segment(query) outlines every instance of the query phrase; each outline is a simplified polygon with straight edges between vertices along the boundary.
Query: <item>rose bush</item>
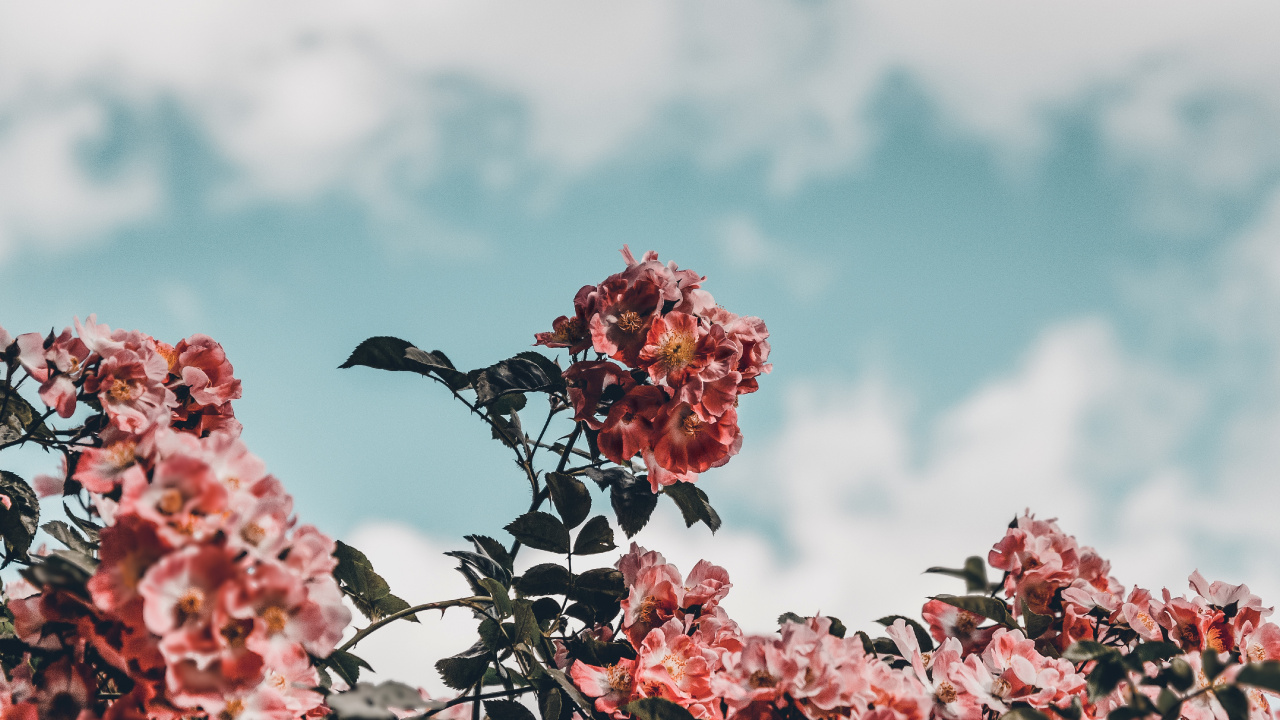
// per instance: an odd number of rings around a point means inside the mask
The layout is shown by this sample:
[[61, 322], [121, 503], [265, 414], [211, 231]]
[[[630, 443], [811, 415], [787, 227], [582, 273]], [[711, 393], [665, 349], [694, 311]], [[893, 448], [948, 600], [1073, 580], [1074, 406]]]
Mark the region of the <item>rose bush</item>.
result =
[[[574, 572], [574, 559], [615, 551], [615, 526], [630, 538], [646, 525], [663, 495], [671, 499], [687, 524], [721, 525], [699, 476], [728, 462], [742, 446], [738, 406], [771, 368], [766, 324], [718, 307], [698, 274], [647, 253], [639, 261], [624, 247], [625, 269], [575, 293], [571, 310], [534, 337], [535, 345], [566, 355], [566, 364], [531, 350], [484, 368], [461, 371], [445, 355], [393, 337], [369, 338], [341, 365], [413, 373], [441, 384], [513, 454], [530, 494], [529, 510], [505, 526], [511, 541], [469, 534], [467, 547], [453, 552], [472, 595], [412, 605], [394, 594], [361, 552], [297, 521], [286, 487], [243, 445], [232, 405], [242, 389], [220, 344], [202, 334], [169, 345], [140, 332], [115, 331], [91, 318], [58, 333], [10, 335], [0, 328], [0, 449], [34, 444], [62, 457], [59, 473], [26, 480], [0, 470], [0, 524], [4, 563], [19, 574], [5, 585], [0, 630], [0, 719], [197, 718], [281, 720], [306, 717], [591, 720], [926, 720], [1137, 720], [1261, 720], [1274, 716], [1272, 694], [1280, 694], [1280, 627], [1249, 589], [1191, 575], [1189, 596], [1125, 586], [1098, 553], [1029, 511], [1014, 520], [985, 557], [970, 557], [961, 568], [929, 568], [964, 581], [965, 594], [929, 597], [916, 618], [883, 617], [884, 636], [849, 630], [837, 618], [783, 613], [774, 635], [745, 634], [721, 604], [733, 587], [727, 570], [702, 560], [685, 575], [658, 553], [633, 544], [612, 566]], [[440, 699], [392, 680], [373, 686], [358, 679], [368, 664], [351, 652], [361, 640], [429, 609], [470, 611], [478, 621], [476, 643], [436, 665], [455, 697]], [[41, 500], [61, 499], [65, 520], [40, 521]], [[549, 554], [547, 562], [516, 565], [523, 547]], [[546, 401], [545, 420], [526, 427], [535, 397]], [[31, 550], [39, 527], [63, 548]], [[593, 503], [606, 498], [611, 512], [592, 514]], [[368, 619], [355, 631], [351, 607]]]

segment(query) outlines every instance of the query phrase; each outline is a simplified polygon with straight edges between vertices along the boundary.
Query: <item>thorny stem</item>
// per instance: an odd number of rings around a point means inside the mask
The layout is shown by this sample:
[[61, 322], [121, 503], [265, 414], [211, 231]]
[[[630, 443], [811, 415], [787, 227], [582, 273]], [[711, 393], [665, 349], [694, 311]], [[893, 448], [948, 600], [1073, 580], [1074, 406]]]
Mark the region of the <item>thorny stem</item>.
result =
[[438, 609], [442, 610], [452, 607], [464, 606], [483, 611], [484, 607], [481, 603], [491, 598], [477, 596], [428, 603], [404, 609], [373, 622], [368, 626], [358, 632], [350, 639], [338, 648], [336, 652], [346, 651], [373, 632], [394, 621], [419, 612]]

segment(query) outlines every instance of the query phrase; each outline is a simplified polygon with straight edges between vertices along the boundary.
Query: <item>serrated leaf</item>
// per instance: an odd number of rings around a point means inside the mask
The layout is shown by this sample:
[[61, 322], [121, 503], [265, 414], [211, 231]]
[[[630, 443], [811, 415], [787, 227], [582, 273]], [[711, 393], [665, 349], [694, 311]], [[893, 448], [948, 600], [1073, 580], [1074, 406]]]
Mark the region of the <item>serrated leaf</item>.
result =
[[16, 474], [6, 471], [0, 471], [0, 493], [9, 499], [9, 508], [0, 507], [0, 532], [3, 536], [6, 555], [2, 568], [15, 560], [25, 561], [29, 560], [28, 551], [39, 524], [39, 500], [28, 484]]
[[485, 700], [483, 705], [491, 720], [536, 720], [533, 714], [519, 702], [512, 700]]
[[901, 619], [912, 628], [920, 648], [924, 652], [928, 652], [934, 650], [934, 642], [929, 632], [918, 622], [908, 617], [899, 615], [891, 615], [879, 619], [875, 621], [887, 627], [892, 625], [897, 620]]
[[1280, 661], [1269, 660], [1264, 662], [1247, 664], [1240, 671], [1236, 678], [1237, 683], [1256, 687], [1280, 694]]
[[359, 366], [391, 371], [406, 371], [428, 376], [436, 376], [454, 390], [462, 390], [470, 385], [467, 375], [456, 370], [446, 356], [439, 351], [426, 352], [401, 339], [387, 336], [380, 336], [367, 339], [358, 345], [346, 362], [338, 367], [343, 369]]
[[582, 481], [572, 476], [559, 473], [549, 472], [545, 477], [553, 504], [567, 528], [574, 528], [583, 522], [590, 512], [591, 506], [590, 492]]
[[657, 697], [650, 697], [634, 701], [621, 708], [624, 712], [630, 713], [638, 720], [694, 720], [690, 712], [676, 703]]
[[486, 406], [505, 394], [545, 391], [555, 389], [560, 378], [558, 372], [553, 380], [543, 368], [541, 364], [528, 358], [516, 356], [492, 365], [474, 378], [477, 405]]
[[479, 583], [489, 592], [489, 595], [493, 602], [494, 610], [498, 613], [499, 617], [507, 617], [511, 615], [512, 611], [511, 600], [506, 588], [501, 582], [493, 578], [482, 578]]
[[[371, 603], [372, 611], [370, 619], [377, 621], [412, 607], [408, 602], [395, 595], [388, 593]], [[400, 618], [410, 622], [419, 623], [416, 613], [404, 616]]]
[[574, 542], [573, 554], [581, 556], [603, 553], [616, 549], [613, 532], [606, 518], [602, 514], [594, 517], [584, 525]]
[[614, 478], [610, 493], [610, 501], [620, 528], [630, 539], [646, 525], [657, 505], [658, 496], [652, 492], [648, 482], [643, 476], [639, 479], [629, 473]]
[[713, 533], [721, 527], [721, 519], [711, 506], [706, 493], [692, 483], [678, 482], [664, 488], [663, 494], [672, 498], [680, 509], [687, 528], [701, 521], [710, 528]]
[[67, 548], [86, 555], [92, 556], [96, 550], [96, 546], [92, 544], [75, 529], [63, 521], [53, 520], [44, 524], [41, 529], [64, 544]]
[[560, 520], [547, 513], [535, 511], [521, 516], [504, 528], [523, 544], [533, 548], [556, 553], [566, 554], [570, 552], [569, 531]]
[[494, 539], [484, 535], [468, 535], [463, 538], [473, 543], [477, 552], [488, 557], [502, 567], [509, 573], [513, 570], [514, 562], [504, 545]]
[[481, 680], [489, 663], [490, 653], [482, 642], [477, 641], [471, 648], [454, 656], [441, 659], [436, 663], [436, 667], [445, 685], [456, 690], [463, 691], [468, 690]]
[[947, 595], [938, 595], [931, 598], [968, 611], [992, 620], [1011, 629], [1019, 629], [1009, 612], [1008, 607], [1003, 601], [993, 598], [974, 595], [959, 596]]
[[1052, 625], [1054, 621], [1053, 617], [1049, 615], [1041, 615], [1032, 611], [1029, 607], [1024, 606], [1023, 613], [1023, 622], [1026, 633], [1026, 637], [1033, 640], [1043, 635]]
[[586, 571], [578, 575], [574, 580], [575, 589], [598, 593], [615, 597], [620, 597], [626, 594], [626, 589], [622, 573], [612, 568], [599, 568]]
[[488, 556], [480, 553], [462, 550], [463, 551], [449, 551], [443, 554], [458, 559], [478, 572], [480, 576], [495, 578], [504, 583], [509, 582], [510, 576], [507, 570]]
[[372, 669], [365, 660], [347, 651], [336, 650], [324, 660], [349, 686], [355, 686], [362, 668], [372, 671]]
[[540, 353], [533, 351], [525, 351], [515, 355], [514, 357], [526, 360], [533, 362], [539, 366], [550, 380], [550, 386], [552, 389], [561, 390], [565, 387], [561, 368], [551, 359]]
[[40, 420], [40, 415], [32, 405], [4, 380], [0, 378], [0, 408], [4, 409], [0, 417], [0, 443], [13, 442], [28, 434], [45, 438], [53, 436]]
[[492, 618], [485, 617], [476, 629], [481, 641], [489, 651], [496, 653], [501, 651], [509, 646], [510, 642], [500, 623]]
[[533, 648], [541, 638], [541, 632], [531, 603], [526, 600], [515, 600], [512, 607], [515, 626], [515, 641], [524, 643]]
[[515, 583], [515, 588], [521, 593], [527, 596], [558, 595], [568, 594], [573, 585], [572, 576], [565, 567], [552, 563], [547, 563], [534, 566], [528, 569]]

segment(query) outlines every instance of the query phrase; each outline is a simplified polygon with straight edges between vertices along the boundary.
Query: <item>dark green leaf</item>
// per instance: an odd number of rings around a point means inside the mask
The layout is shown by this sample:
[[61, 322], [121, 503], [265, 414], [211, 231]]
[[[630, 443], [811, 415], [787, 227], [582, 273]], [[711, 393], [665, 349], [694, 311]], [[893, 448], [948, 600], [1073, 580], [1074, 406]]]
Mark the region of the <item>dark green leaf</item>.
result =
[[1151, 641], [1140, 644], [1131, 654], [1141, 662], [1155, 662], [1161, 660], [1167, 660], [1181, 654], [1181, 650], [1174, 644], [1162, 641]]
[[468, 535], [463, 538], [473, 543], [477, 552], [489, 558], [495, 562], [509, 573], [513, 571], [514, 562], [503, 544], [492, 538], [482, 535]]
[[517, 354], [515, 357], [533, 362], [539, 366], [547, 377], [551, 380], [550, 387], [553, 389], [560, 390], [564, 388], [564, 383], [561, 369], [554, 361], [538, 352], [532, 351], [525, 351]]
[[515, 587], [518, 591], [527, 596], [555, 595], [563, 595], [568, 593], [573, 585], [572, 576], [565, 567], [552, 563], [548, 563], [535, 566], [526, 571], [515, 583]]
[[1047, 716], [1041, 712], [1031, 707], [1024, 706], [1014, 708], [1000, 716], [1000, 720], [1048, 720]]
[[626, 589], [622, 573], [612, 568], [600, 568], [586, 571], [578, 575], [575, 579], [575, 589], [598, 593], [616, 597], [620, 597], [626, 594]]
[[326, 663], [350, 686], [354, 686], [359, 677], [361, 667], [373, 671], [368, 663], [361, 658], [349, 652], [336, 650], [326, 658]]
[[613, 531], [604, 515], [599, 515], [594, 517], [584, 525], [574, 542], [573, 554], [583, 556], [607, 552], [616, 548], [614, 541]]
[[6, 509], [0, 505], [0, 532], [3, 536], [6, 555], [3, 565], [7, 565], [14, 560], [27, 561], [29, 548], [39, 525], [39, 500], [28, 484], [18, 475], [5, 471], [0, 471], [0, 495], [8, 497], [10, 506]]
[[956, 569], [941, 567], [932, 567], [927, 569], [925, 573], [940, 574], [958, 578], [964, 580], [966, 584], [966, 592], [987, 592], [988, 586], [985, 561], [979, 556], [970, 556], [962, 569]]
[[628, 473], [617, 479], [610, 492], [610, 500], [619, 526], [628, 537], [632, 537], [646, 525], [656, 507], [658, 496], [653, 493], [645, 476], [637, 478]]
[[1041, 615], [1031, 611], [1029, 607], [1024, 606], [1023, 615], [1023, 621], [1026, 632], [1026, 637], [1033, 640], [1040, 637], [1050, 628], [1054, 621], [1054, 617], [1047, 615]]
[[1103, 655], [1097, 659], [1097, 664], [1087, 677], [1087, 684], [1090, 701], [1095, 702], [1111, 693], [1126, 676], [1127, 670], [1117, 655]]
[[76, 516], [64, 502], [64, 512], [67, 517], [72, 520], [75, 524], [85, 535], [92, 543], [97, 544], [100, 539], [100, 532], [101, 528], [90, 520]]
[[557, 511], [566, 526], [570, 528], [576, 527], [588, 516], [591, 506], [590, 494], [583, 482], [575, 477], [559, 473], [548, 472], [545, 479], [550, 490], [550, 496]]
[[570, 550], [569, 531], [560, 520], [547, 513], [536, 511], [524, 514], [504, 528], [522, 543], [530, 547], [551, 552], [567, 554]]
[[1194, 672], [1189, 663], [1179, 657], [1171, 660], [1168, 669], [1169, 682], [1171, 686], [1180, 691], [1185, 691], [1195, 683], [1195, 677]]
[[710, 528], [713, 533], [721, 527], [721, 519], [711, 506], [706, 493], [692, 483], [678, 482], [664, 488], [663, 493], [672, 498], [680, 509], [687, 528], [701, 521]]
[[486, 617], [478, 626], [477, 631], [481, 641], [489, 651], [497, 653], [509, 647], [510, 642], [500, 623], [492, 618]]
[[862, 643], [864, 652], [868, 654], [873, 654], [875, 651], [874, 644], [869, 636], [864, 631], [857, 631], [855, 634]]
[[396, 681], [385, 681], [377, 686], [367, 683], [357, 683], [352, 689], [345, 692], [332, 694], [325, 698], [325, 702], [332, 712], [330, 716], [334, 720], [394, 720], [397, 716], [389, 708], [421, 710], [444, 708], [444, 703], [427, 701], [412, 687]]
[[1062, 654], [1063, 658], [1075, 662], [1083, 662], [1117, 654], [1115, 649], [1093, 641], [1081, 640], [1070, 645]]
[[918, 622], [905, 616], [897, 615], [892, 615], [878, 619], [877, 622], [887, 627], [893, 625], [895, 621], [901, 619], [913, 630], [920, 648], [924, 652], [932, 651], [934, 647], [934, 642], [928, 631]]
[[[408, 602], [393, 594], [388, 594], [372, 602], [372, 612], [370, 616], [370, 620], [379, 620], [390, 616], [398, 612], [409, 609], [411, 606]], [[417, 623], [419, 620], [416, 614], [405, 615], [401, 619]]]
[[945, 595], [939, 595], [932, 598], [992, 620], [1011, 629], [1019, 629], [1008, 611], [1007, 605], [1002, 601], [994, 598], [972, 595], [961, 596]]
[[412, 372], [423, 375], [438, 377], [454, 390], [465, 389], [470, 383], [467, 375], [456, 370], [446, 356], [439, 351], [427, 352], [415, 347], [407, 341], [393, 337], [381, 336], [367, 339], [358, 345], [346, 362], [338, 367], [346, 369], [359, 365], [383, 370]]
[[558, 689], [552, 688], [543, 695], [540, 705], [541, 715], [543, 720], [560, 720], [563, 709], [562, 693]]
[[807, 619], [792, 612], [784, 612], [778, 617], [777, 621], [780, 626], [789, 623], [804, 624]]
[[1209, 649], [1201, 652], [1201, 658], [1202, 670], [1205, 676], [1209, 681], [1213, 680], [1224, 671], [1226, 667], [1219, 658], [1219, 654], [1215, 650]]
[[826, 616], [830, 623], [829, 630], [828, 630], [831, 635], [843, 639], [847, 633], [847, 629], [840, 619], [832, 616]]
[[500, 397], [488, 406], [491, 414], [509, 416], [514, 412], [522, 410], [527, 405], [527, 396], [522, 393], [511, 393]]
[[478, 404], [485, 407], [501, 396], [511, 393], [545, 391], [554, 389], [560, 380], [558, 372], [553, 380], [543, 368], [541, 364], [524, 357], [517, 356], [497, 363], [487, 368], [475, 378], [474, 383]]
[[549, 667], [545, 669], [546, 674], [553, 678], [560, 687], [582, 712], [584, 717], [590, 718], [594, 716], [594, 703], [584, 696], [581, 692], [563, 672], [557, 669]]
[[75, 528], [60, 520], [53, 520], [40, 527], [47, 533], [64, 544], [67, 548], [92, 557], [97, 547], [83, 537]]
[[1083, 715], [1083, 709], [1078, 695], [1074, 695], [1071, 699], [1070, 703], [1064, 707], [1049, 705], [1051, 709], [1064, 720], [1079, 720]]
[[513, 614], [515, 625], [515, 642], [522, 642], [531, 647], [535, 646], [541, 638], [541, 632], [531, 603], [526, 600], [514, 600], [513, 605]]
[[506, 568], [486, 554], [468, 551], [449, 551], [444, 554], [456, 558], [472, 568], [481, 576], [494, 578], [506, 584], [510, 581], [510, 575]]
[[480, 584], [488, 591], [493, 603], [494, 608], [500, 617], [505, 617], [510, 616], [512, 611], [510, 598], [506, 588], [500, 581], [492, 578], [484, 578], [480, 580]]
[[560, 614], [561, 603], [549, 597], [543, 597], [533, 601], [531, 606], [536, 619], [541, 627], [545, 628], [549, 627], [549, 623]]
[[1249, 720], [1249, 704], [1246, 694], [1239, 688], [1232, 685], [1215, 687], [1214, 692], [1219, 702], [1227, 714], [1229, 720]]
[[1248, 685], [1273, 692], [1280, 693], [1280, 662], [1274, 661], [1266, 661], [1259, 663], [1251, 663], [1244, 666], [1240, 671], [1236, 679], [1237, 683]]
[[1169, 714], [1172, 709], [1180, 704], [1180, 700], [1176, 694], [1167, 688], [1162, 688], [1156, 700], [1155, 705], [1157, 711], [1164, 715]]
[[621, 709], [625, 712], [632, 714], [638, 720], [693, 720], [693, 717], [688, 710], [671, 701], [656, 697], [649, 697], [629, 703]]
[[1125, 705], [1116, 708], [1107, 715], [1107, 720], [1136, 720], [1150, 714], [1140, 709]]
[[445, 685], [456, 690], [463, 691], [470, 689], [483, 677], [488, 666], [490, 654], [482, 642], [478, 642], [472, 647], [460, 654], [440, 660], [435, 664]]
[[6, 382], [0, 377], [0, 408], [3, 408], [3, 414], [0, 418], [0, 443], [9, 443], [20, 439], [27, 434], [46, 438], [51, 437], [51, 433], [40, 421], [40, 415], [31, 404]]
[[[386, 581], [376, 573], [367, 557], [360, 551], [338, 540], [334, 554], [338, 562], [333, 574], [343, 590], [351, 599], [359, 611], [370, 620], [377, 620], [409, 607], [407, 602], [392, 594]], [[416, 616], [409, 616], [410, 621], [417, 622]]]
[[534, 715], [519, 702], [512, 700], [485, 700], [484, 707], [491, 720], [535, 720]]

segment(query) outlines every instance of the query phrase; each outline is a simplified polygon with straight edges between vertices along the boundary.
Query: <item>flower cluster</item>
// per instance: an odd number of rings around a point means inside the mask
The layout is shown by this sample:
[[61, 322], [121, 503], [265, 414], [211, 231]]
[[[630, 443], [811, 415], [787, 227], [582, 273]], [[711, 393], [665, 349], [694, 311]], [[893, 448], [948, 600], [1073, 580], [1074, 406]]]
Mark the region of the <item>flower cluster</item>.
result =
[[711, 295], [701, 287], [706, 277], [659, 261], [656, 252], [647, 252], [639, 262], [624, 246], [625, 270], [579, 290], [574, 300], [575, 315], [556, 318], [551, 332], [536, 334], [536, 345], [568, 349], [575, 361], [563, 372], [576, 420], [588, 426], [602, 455], [621, 465], [639, 456], [643, 460], [653, 492], [676, 482], [693, 482], [699, 473], [726, 463], [740, 449], [742, 438], [737, 421], [737, 397], [757, 390], [759, 375], [770, 372], [768, 330], [759, 318], [736, 315], [716, 305]]
[[[681, 705], [697, 718], [720, 720], [777, 718], [903, 720], [983, 720], [1024, 706], [1066, 717], [1100, 720], [1141, 693], [1152, 713], [1168, 677], [1186, 667], [1185, 700], [1178, 697], [1180, 717], [1190, 720], [1221, 720], [1227, 716], [1212, 690], [1240, 675], [1241, 665], [1232, 665], [1215, 678], [1201, 670], [1209, 654], [1223, 663], [1280, 660], [1280, 626], [1265, 620], [1272, 613], [1245, 586], [1206, 581], [1197, 571], [1189, 579], [1193, 597], [1174, 597], [1165, 589], [1159, 599], [1140, 587], [1127, 590], [1109, 574], [1109, 563], [1049, 522], [1025, 513], [990, 552], [990, 565], [1007, 573], [999, 587], [1009, 601], [992, 596], [940, 597], [923, 606], [926, 627], [897, 617], [887, 628], [888, 638], [845, 637], [843, 626], [829, 617], [790, 617], [775, 636], [744, 635], [720, 605], [731, 585], [725, 571], [702, 560], [686, 579], [659, 554], [635, 546], [617, 563], [627, 586], [619, 628], [599, 626], [582, 631], [581, 636], [625, 646], [616, 661], [597, 666], [563, 653], [558, 659], [598, 711], [620, 719], [632, 716], [627, 704], [646, 698], [659, 698]], [[1271, 719], [1273, 706], [1261, 689], [1249, 688], [1247, 695], [1254, 720]], [[1098, 694], [1104, 662], [1116, 663], [1115, 678]], [[960, 605], [988, 606], [983, 614]], [[1027, 620], [1016, 625], [1011, 609]], [[1133, 652], [1140, 662], [1123, 662]]]
[[115, 331], [90, 319], [56, 336], [21, 335], [12, 341], [23, 369], [40, 384], [40, 400], [63, 417], [71, 417], [79, 403], [101, 413], [100, 428], [69, 447], [65, 478], [36, 484], [46, 494], [88, 492], [90, 510], [101, 522], [93, 558], [80, 553], [78, 563], [95, 568], [81, 588], [64, 582], [15, 582], [5, 588], [15, 634], [28, 650], [0, 689], [0, 718], [133, 718], [246, 717], [282, 720], [327, 714], [313, 657], [329, 656], [351, 618], [333, 575], [335, 542], [310, 525], [295, 526], [291, 497], [241, 441], [230, 402], [240, 396], [240, 385], [219, 343], [199, 334], [170, 347], [140, 332]]

